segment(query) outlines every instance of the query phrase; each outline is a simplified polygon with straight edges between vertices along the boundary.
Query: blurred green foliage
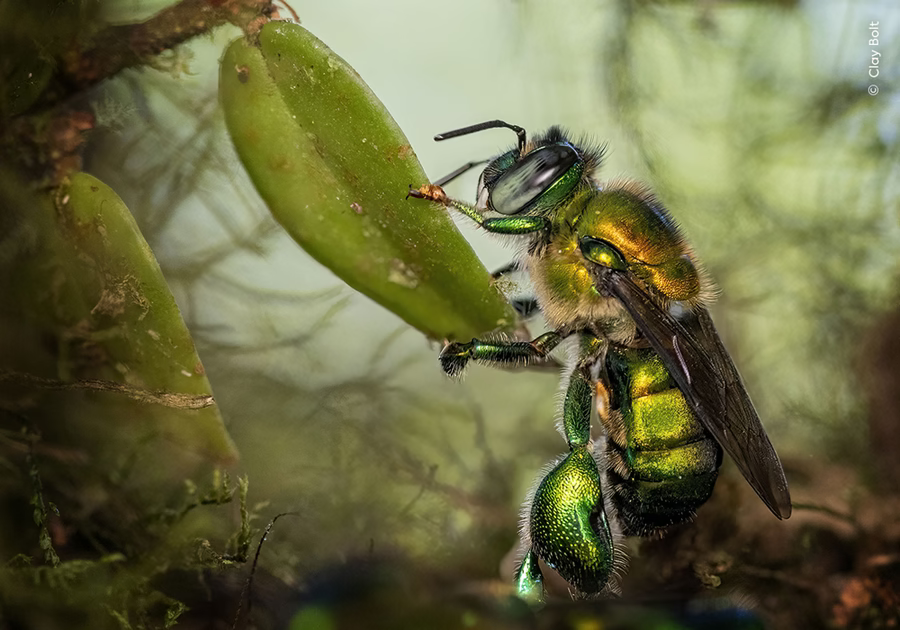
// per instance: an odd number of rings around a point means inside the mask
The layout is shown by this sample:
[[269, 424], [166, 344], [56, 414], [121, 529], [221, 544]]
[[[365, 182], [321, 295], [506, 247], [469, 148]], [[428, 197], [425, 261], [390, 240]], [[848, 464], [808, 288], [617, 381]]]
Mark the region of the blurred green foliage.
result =
[[[126, 207], [112, 190], [91, 175], [77, 174], [51, 197], [29, 193], [23, 184], [6, 174], [3, 188], [6, 226], [3, 242], [3, 263], [16, 272], [4, 274], [3, 345], [4, 406], [32, 418], [45, 438], [91, 454], [86, 469], [107, 478], [113, 476], [122, 488], [170, 493], [166, 486], [191, 471], [232, 461], [236, 454], [211, 395], [210, 386], [178, 309], [155, 260]], [[150, 443], [168, 452], [165, 468], [151, 465], [154, 456]], [[57, 475], [69, 476], [73, 470], [71, 461]]]

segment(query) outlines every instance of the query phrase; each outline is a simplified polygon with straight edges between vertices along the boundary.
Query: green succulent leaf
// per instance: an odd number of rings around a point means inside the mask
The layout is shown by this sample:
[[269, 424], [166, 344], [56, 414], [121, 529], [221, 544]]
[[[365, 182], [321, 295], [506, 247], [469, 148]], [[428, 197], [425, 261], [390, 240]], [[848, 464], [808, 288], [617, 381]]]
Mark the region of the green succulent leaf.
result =
[[[0, 403], [15, 407], [41, 431], [43, 441], [61, 443], [88, 455], [82, 461], [88, 470], [125, 487], [169, 492], [179, 487], [184, 477], [235, 460], [236, 452], [211, 393], [210, 385], [178, 308], [154, 256], [125, 205], [112, 189], [90, 175], [79, 173], [52, 196], [32, 194], [11, 177], [0, 172], [0, 201], [7, 211], [0, 225], [0, 293], [6, 297], [0, 307], [0, 345], [7, 350], [0, 357]], [[77, 478], [80, 465], [62, 465], [55, 473]]]
[[221, 62], [220, 95], [229, 132], [242, 162], [273, 215], [305, 250], [354, 288], [378, 302], [432, 338], [466, 339], [490, 330], [510, 328], [516, 319], [503, 296], [491, 285], [488, 274], [443, 208], [431, 204], [404, 200], [410, 184], [417, 187], [428, 181], [406, 138], [383, 105], [350, 66], [301, 26], [275, 21], [263, 27], [257, 47], [240, 38], [229, 46]]

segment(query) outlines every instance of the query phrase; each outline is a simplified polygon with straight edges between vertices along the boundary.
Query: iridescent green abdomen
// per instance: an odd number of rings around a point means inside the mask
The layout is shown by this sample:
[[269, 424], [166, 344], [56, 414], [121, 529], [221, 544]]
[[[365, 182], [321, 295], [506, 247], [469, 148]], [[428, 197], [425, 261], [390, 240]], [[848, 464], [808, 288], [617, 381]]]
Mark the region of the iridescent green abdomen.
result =
[[650, 348], [624, 348], [611, 344], [606, 354], [605, 365], [609, 388], [609, 412], [600, 414], [607, 431], [608, 478], [613, 492], [613, 502], [619, 513], [627, 534], [640, 535], [691, 519], [696, 509], [711, 496], [722, 455], [719, 445], [706, 431], [691, 411], [682, 393], [675, 385], [658, 355]]

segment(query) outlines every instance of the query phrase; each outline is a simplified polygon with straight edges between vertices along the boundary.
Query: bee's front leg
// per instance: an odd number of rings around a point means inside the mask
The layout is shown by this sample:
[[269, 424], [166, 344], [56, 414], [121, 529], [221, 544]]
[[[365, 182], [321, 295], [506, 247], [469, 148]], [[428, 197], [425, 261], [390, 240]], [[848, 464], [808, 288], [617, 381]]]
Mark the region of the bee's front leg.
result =
[[428, 184], [416, 189], [410, 187], [406, 198], [411, 197], [436, 202], [448, 208], [452, 208], [465, 215], [487, 231], [492, 233], [512, 235], [522, 235], [542, 231], [549, 228], [549, 221], [543, 216], [509, 216], [485, 218], [478, 209], [471, 205], [448, 197], [440, 185]]

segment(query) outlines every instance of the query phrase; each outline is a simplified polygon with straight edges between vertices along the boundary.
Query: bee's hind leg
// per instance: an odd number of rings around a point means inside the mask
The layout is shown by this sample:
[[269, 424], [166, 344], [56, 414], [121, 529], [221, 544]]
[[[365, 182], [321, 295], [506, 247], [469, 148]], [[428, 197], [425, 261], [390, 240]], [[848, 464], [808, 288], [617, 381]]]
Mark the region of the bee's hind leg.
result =
[[515, 586], [518, 596], [529, 603], [536, 604], [543, 603], [544, 599], [543, 586], [543, 576], [540, 569], [538, 557], [532, 549], [528, 548], [525, 553], [519, 566], [515, 574]]
[[527, 514], [527, 524], [523, 527], [527, 552], [516, 575], [516, 588], [523, 598], [532, 600], [534, 591], [542, 587], [543, 580], [536, 562], [538, 557], [552, 567], [581, 595], [590, 595], [602, 592], [607, 588], [616, 571], [617, 566], [615, 542], [604, 508], [600, 477], [595, 460], [586, 446], [576, 446], [540, 481]]
[[590, 421], [593, 389], [588, 371], [584, 366], [572, 372], [563, 407], [563, 426], [570, 450], [540, 481], [526, 510], [523, 534], [526, 554], [516, 576], [516, 587], [522, 597], [530, 599], [543, 582], [537, 562], [538, 557], [554, 569], [582, 595], [600, 593], [607, 588], [616, 571], [616, 548], [611, 528], [605, 512], [600, 473], [593, 455], [590, 439]]

